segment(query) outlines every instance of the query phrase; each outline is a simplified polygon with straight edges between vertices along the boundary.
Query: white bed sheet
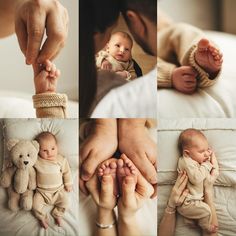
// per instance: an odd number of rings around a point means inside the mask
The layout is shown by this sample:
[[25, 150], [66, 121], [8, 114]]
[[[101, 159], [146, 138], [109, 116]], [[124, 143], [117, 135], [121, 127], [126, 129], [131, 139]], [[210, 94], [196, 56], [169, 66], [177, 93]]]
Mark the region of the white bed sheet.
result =
[[[26, 93], [22, 93], [4, 90], [4, 91], [0, 90], [0, 117], [3, 118], [36, 118], [35, 109], [33, 108], [32, 95]], [[78, 111], [79, 107], [78, 102], [73, 101], [69, 100], [68, 103], [67, 111], [68, 113], [68, 117], [73, 118], [78, 118]]]
[[91, 116], [93, 118], [156, 118], [156, 107], [157, 109], [156, 100], [156, 87], [157, 69], [155, 68], [147, 74], [142, 77], [137, 79], [117, 88], [112, 89], [98, 104], [95, 108]]
[[[45, 119], [6, 119], [1, 121], [0, 130], [1, 136], [6, 140], [13, 138], [32, 139], [39, 133], [43, 131], [49, 131], [55, 134], [58, 142], [59, 152], [68, 159], [71, 168], [73, 181], [73, 191], [68, 194], [70, 205], [63, 218], [63, 226], [59, 227], [55, 224], [54, 220], [49, 213], [49, 228], [46, 230], [39, 226], [38, 220], [33, 216], [32, 212], [29, 212], [21, 210], [16, 213], [9, 210], [7, 206], [7, 196], [6, 189], [0, 188], [0, 236], [10, 236], [14, 235], [21, 236], [47, 236], [45, 235], [56, 236], [61, 235], [74, 236], [78, 236], [78, 208], [79, 210], [78, 201], [79, 203], [78, 196], [78, 120], [74, 119], [67, 120]], [[2, 165], [3, 157], [8, 155], [7, 149], [1, 150], [0, 157]], [[0, 146], [4, 146], [2, 142]], [[49, 210], [53, 209], [49, 206]]]
[[[159, 223], [164, 212], [169, 195], [177, 176], [176, 168], [179, 155], [177, 147], [177, 143], [179, 135], [184, 129], [191, 128], [200, 129], [206, 136], [210, 145], [215, 152], [219, 164], [220, 174], [214, 185], [214, 191], [215, 203], [219, 224], [219, 236], [231, 236], [236, 235], [236, 210], [235, 206], [236, 192], [236, 119], [205, 119], [196, 119], [159, 120], [158, 133], [158, 221]], [[175, 235], [180, 236], [180, 235], [197, 236], [201, 235], [199, 228], [192, 229], [184, 224], [182, 216], [178, 215]]]
[[192, 118], [197, 117], [220, 118], [226, 117], [228, 118], [232, 118], [236, 117], [236, 66], [235, 62], [236, 48], [236, 36], [229, 34], [217, 32], [211, 32], [209, 31], [205, 33], [218, 45], [221, 50], [223, 54], [223, 63], [222, 72], [219, 79], [216, 84], [208, 88], [200, 89], [195, 93], [191, 95], [186, 95], [173, 90], [174, 89], [159, 89], [157, 97], [158, 97], [158, 118], [180, 118], [187, 117]]

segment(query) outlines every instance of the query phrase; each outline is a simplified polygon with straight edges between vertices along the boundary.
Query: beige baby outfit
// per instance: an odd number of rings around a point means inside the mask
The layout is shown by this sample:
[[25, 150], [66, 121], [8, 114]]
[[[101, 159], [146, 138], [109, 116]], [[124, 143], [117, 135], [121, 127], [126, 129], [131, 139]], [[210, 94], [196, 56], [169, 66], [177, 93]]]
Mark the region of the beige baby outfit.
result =
[[56, 160], [46, 160], [39, 157], [34, 167], [35, 167], [37, 176], [37, 185], [36, 192], [34, 196], [33, 205], [33, 210], [37, 218], [41, 220], [46, 218], [47, 214], [47, 209], [48, 205], [55, 205], [52, 211], [52, 215], [54, 218], [58, 217], [62, 217], [65, 211], [68, 207], [68, 199], [67, 194], [64, 188], [64, 186], [68, 185], [72, 185], [72, 180], [71, 173], [68, 161], [62, 156], [58, 154]]
[[42, 94], [37, 94], [33, 96], [33, 101], [34, 107], [36, 110], [36, 114], [37, 118], [66, 118], [67, 116], [66, 112], [67, 100], [68, 100], [66, 94], [52, 93], [40, 93]]
[[113, 57], [107, 52], [103, 50], [99, 52], [96, 57], [96, 64], [97, 68], [101, 69], [101, 65], [104, 59], [111, 63], [112, 67], [112, 71], [116, 72], [121, 71], [126, 71], [127, 75], [126, 81], [130, 81], [136, 78], [137, 76], [135, 72], [134, 65], [133, 61], [131, 60], [130, 60], [126, 62], [119, 61], [117, 60]]
[[193, 26], [183, 23], [173, 23], [160, 29], [158, 32], [158, 57], [157, 62], [158, 74], [158, 88], [168, 88], [172, 87], [171, 77], [174, 69], [180, 66], [191, 66], [196, 69], [199, 74], [198, 81], [198, 87], [208, 87], [214, 84], [219, 76], [220, 72], [215, 78], [210, 78], [208, 73], [198, 65], [195, 59], [194, 55], [197, 49], [197, 44], [199, 40], [206, 37], [203, 32], [199, 29]]
[[178, 165], [178, 171], [187, 171], [188, 179], [187, 188], [189, 191], [189, 193], [185, 199], [184, 203], [181, 206], [177, 207], [177, 211], [182, 215], [188, 219], [192, 219], [197, 220], [200, 227], [205, 230], [208, 230], [210, 226], [212, 216], [210, 208], [203, 200], [204, 196], [203, 191], [204, 193], [204, 181], [210, 174], [210, 172], [213, 167], [210, 161], [206, 161], [201, 164], [189, 157], [183, 156], [179, 158]]

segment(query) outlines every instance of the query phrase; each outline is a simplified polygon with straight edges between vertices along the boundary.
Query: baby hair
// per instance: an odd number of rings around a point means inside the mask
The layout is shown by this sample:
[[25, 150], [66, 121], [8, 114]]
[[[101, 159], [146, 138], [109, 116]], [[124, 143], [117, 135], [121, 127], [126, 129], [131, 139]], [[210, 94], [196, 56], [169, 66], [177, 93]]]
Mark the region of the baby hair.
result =
[[57, 141], [55, 135], [54, 136], [51, 132], [45, 131], [46, 132], [42, 132], [36, 136], [35, 140], [39, 142], [39, 144], [41, 140], [49, 138], [53, 138], [57, 144]]

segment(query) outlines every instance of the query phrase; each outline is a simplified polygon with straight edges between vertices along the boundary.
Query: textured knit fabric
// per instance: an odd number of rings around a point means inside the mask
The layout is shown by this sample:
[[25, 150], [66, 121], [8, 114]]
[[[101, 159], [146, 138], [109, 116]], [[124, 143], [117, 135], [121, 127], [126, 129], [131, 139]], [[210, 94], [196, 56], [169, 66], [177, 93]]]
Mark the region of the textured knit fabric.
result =
[[199, 220], [198, 222], [199, 226], [203, 229], [209, 229], [211, 221], [211, 212], [210, 208], [207, 204], [203, 202], [204, 190], [204, 181], [210, 174], [210, 172], [213, 167], [210, 161], [206, 161], [200, 164], [194, 160], [190, 157], [183, 156], [179, 158], [178, 165], [178, 170], [182, 171], [186, 171], [188, 178], [187, 188], [189, 191], [189, 193], [185, 199], [183, 204], [176, 209], [180, 214], [189, 219], [195, 219]]
[[35, 167], [37, 175], [37, 182], [36, 180], [37, 185], [36, 192], [34, 196], [33, 206], [33, 210], [36, 217], [41, 220], [46, 218], [47, 210], [47, 205], [53, 205], [55, 206], [51, 214], [55, 217], [61, 217], [64, 213], [68, 206], [68, 201], [67, 194], [64, 189], [64, 186], [72, 185], [72, 180], [71, 173], [68, 161], [59, 154], [55, 160], [46, 160], [39, 157], [34, 167]]
[[199, 40], [206, 37], [203, 32], [199, 29], [193, 26], [183, 23], [178, 23], [176, 24], [172, 24], [158, 31], [158, 68], [158, 87], [162, 88], [165, 87], [172, 87], [171, 81], [171, 77], [173, 69], [177, 67], [187, 65], [191, 66], [197, 70], [199, 74], [198, 87], [207, 87], [213, 85], [219, 76], [220, 72], [215, 78], [210, 78], [208, 73], [198, 65], [195, 59], [194, 55], [197, 48], [197, 44]]
[[36, 116], [39, 118], [66, 118], [66, 115], [67, 97], [65, 94], [49, 93], [43, 93], [41, 94], [37, 94], [33, 96], [33, 99], [34, 107], [36, 110]]
[[101, 65], [104, 59], [111, 63], [112, 67], [112, 71], [116, 72], [121, 71], [126, 71], [127, 75], [127, 76], [126, 80], [129, 81], [135, 79], [137, 76], [135, 72], [134, 65], [133, 61], [131, 60], [130, 60], [126, 62], [119, 61], [117, 60], [113, 57], [107, 52], [103, 50], [97, 54], [96, 60], [96, 64], [97, 68], [101, 69]]

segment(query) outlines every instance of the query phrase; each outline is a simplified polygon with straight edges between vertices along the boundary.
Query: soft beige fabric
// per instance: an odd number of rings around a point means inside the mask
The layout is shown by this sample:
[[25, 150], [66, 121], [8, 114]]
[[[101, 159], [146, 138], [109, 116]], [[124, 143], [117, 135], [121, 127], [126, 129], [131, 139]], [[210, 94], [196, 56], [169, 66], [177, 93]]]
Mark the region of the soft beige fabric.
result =
[[41, 188], [47, 190], [48, 190], [52, 189], [56, 191], [58, 189], [63, 185], [72, 185], [71, 173], [69, 165], [67, 159], [60, 155], [58, 155], [56, 160], [54, 161], [43, 159], [39, 156], [38, 159], [34, 167], [35, 167], [37, 175], [37, 188]]
[[33, 96], [33, 99], [34, 107], [36, 110], [36, 116], [39, 118], [66, 118], [66, 113], [67, 99], [68, 101], [66, 94], [47, 93], [43, 93], [41, 94], [37, 94]]
[[205, 179], [209, 175], [211, 170], [213, 167], [210, 161], [206, 161], [200, 164], [194, 160], [190, 157], [186, 156], [179, 157], [178, 166], [178, 170], [187, 172], [188, 178], [187, 188], [189, 191], [189, 193], [185, 200], [183, 204], [177, 208], [178, 212], [185, 217], [191, 219], [195, 219], [199, 220], [198, 223], [203, 229], [208, 229], [211, 222], [211, 211], [208, 205], [202, 201], [203, 199], [203, 194], [204, 188], [203, 183]]
[[68, 205], [68, 201], [65, 190], [64, 191], [64, 186], [73, 184], [71, 174], [70, 168], [68, 162], [65, 158], [60, 155], [58, 155], [55, 161], [46, 160], [39, 157], [35, 165], [37, 176], [37, 186], [36, 193], [34, 197], [33, 206], [33, 210], [35, 215], [38, 219], [42, 219], [46, 218], [47, 210], [46, 206], [49, 204], [55, 206], [51, 214], [55, 217], [61, 217], [64, 213]]
[[36, 217], [41, 220], [45, 219], [47, 214], [48, 209], [47, 209], [49, 204], [54, 206], [54, 207], [51, 213], [54, 218], [58, 217], [62, 217], [64, 215], [65, 211], [68, 207], [68, 199], [66, 191], [65, 191], [63, 187], [55, 192], [54, 191], [50, 192], [37, 189], [35, 195], [34, 194], [33, 206], [33, 210]]
[[116, 72], [119, 71], [125, 71], [127, 72], [127, 76], [126, 80], [129, 81], [135, 79], [137, 76], [134, 69], [134, 64], [132, 60], [130, 60], [126, 62], [122, 62], [117, 60], [113, 57], [107, 52], [103, 50], [99, 52], [96, 58], [96, 64], [97, 68], [101, 69], [101, 65], [104, 59], [111, 63], [112, 67], [112, 71]]
[[160, 63], [158, 66], [158, 87], [163, 88], [167, 87], [171, 87], [171, 75], [174, 68], [179, 66], [190, 65], [198, 71], [199, 75], [198, 87], [208, 87], [214, 84], [220, 73], [213, 79], [209, 79], [209, 74], [200, 67], [196, 62], [194, 56], [199, 40], [206, 37], [203, 32], [199, 29], [193, 26], [183, 23], [175, 23], [163, 28], [158, 32], [158, 63]]

